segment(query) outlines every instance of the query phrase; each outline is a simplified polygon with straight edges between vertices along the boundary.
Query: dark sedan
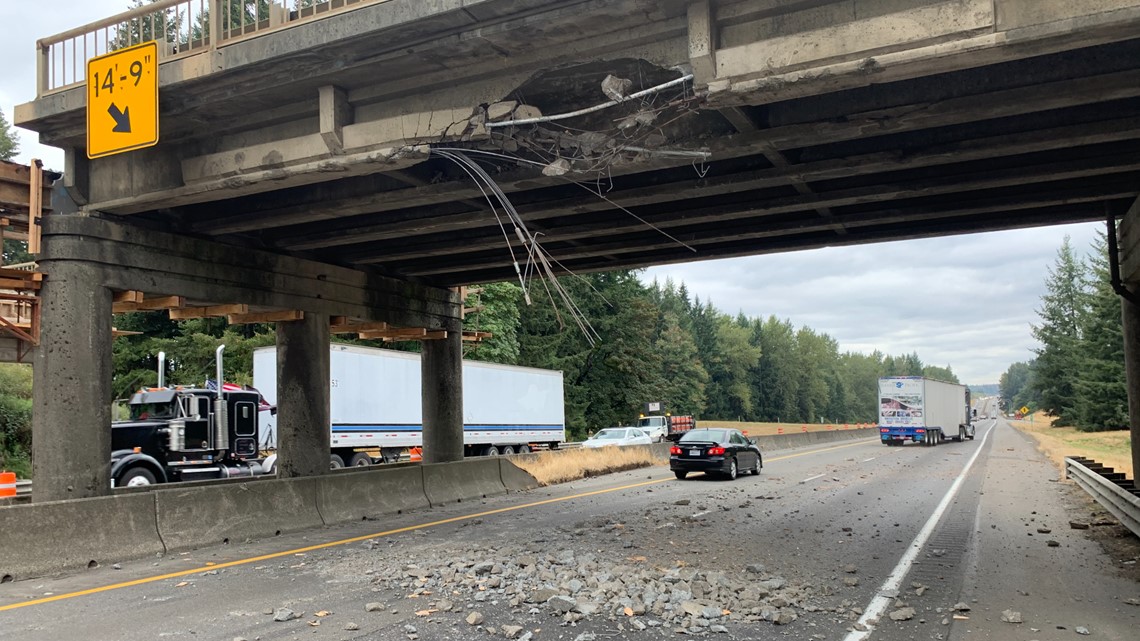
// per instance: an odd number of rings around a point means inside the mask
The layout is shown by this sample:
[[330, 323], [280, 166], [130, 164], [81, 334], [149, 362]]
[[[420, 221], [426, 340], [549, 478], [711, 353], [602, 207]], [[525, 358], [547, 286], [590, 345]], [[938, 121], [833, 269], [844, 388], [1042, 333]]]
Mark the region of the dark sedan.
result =
[[684, 479], [689, 472], [702, 471], [711, 474], [718, 474], [730, 480], [735, 478], [739, 473], [748, 472], [758, 476], [763, 465], [761, 452], [753, 439], [748, 439], [737, 429], [695, 429], [685, 433], [670, 451], [670, 468], [678, 479]]

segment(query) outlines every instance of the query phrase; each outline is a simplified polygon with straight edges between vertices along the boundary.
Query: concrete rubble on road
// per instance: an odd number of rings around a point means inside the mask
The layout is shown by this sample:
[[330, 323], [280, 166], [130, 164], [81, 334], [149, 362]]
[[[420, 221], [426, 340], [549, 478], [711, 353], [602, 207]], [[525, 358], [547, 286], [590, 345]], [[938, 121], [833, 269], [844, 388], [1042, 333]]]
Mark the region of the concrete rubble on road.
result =
[[[467, 624], [510, 639], [522, 639], [551, 624], [576, 626], [592, 622], [629, 633], [657, 628], [683, 634], [732, 634], [733, 625], [789, 625], [808, 613], [829, 617], [835, 621], [854, 621], [859, 610], [853, 601], [823, 602], [819, 599], [836, 593], [833, 587], [798, 584], [767, 570], [763, 564], [711, 569], [690, 566], [662, 567], [663, 561], [623, 551], [552, 549], [548, 543], [536, 542], [503, 548], [453, 542], [442, 552], [423, 558], [384, 556], [369, 572], [375, 593], [390, 589], [393, 594], [416, 599], [416, 606], [438, 617], [457, 612]], [[625, 526], [606, 522], [595, 526], [618, 535]], [[472, 608], [482, 604], [492, 612], [489, 619]], [[613, 633], [589, 632], [582, 635], [586, 639]]]

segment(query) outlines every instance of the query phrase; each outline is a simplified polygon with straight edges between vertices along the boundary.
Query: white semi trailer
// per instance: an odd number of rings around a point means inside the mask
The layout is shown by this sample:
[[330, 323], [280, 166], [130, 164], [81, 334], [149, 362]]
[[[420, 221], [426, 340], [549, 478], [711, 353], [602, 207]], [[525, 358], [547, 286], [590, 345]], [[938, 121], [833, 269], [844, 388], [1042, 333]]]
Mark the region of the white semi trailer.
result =
[[[421, 367], [420, 354], [334, 343], [331, 348], [331, 467], [364, 466], [380, 460], [395, 461], [407, 448], [422, 447]], [[558, 371], [463, 360], [463, 409], [465, 456], [509, 454], [530, 451], [535, 444], [556, 447], [565, 440], [563, 377]], [[254, 385], [272, 405], [277, 403], [276, 347], [255, 349], [253, 359]], [[276, 448], [276, 415], [261, 420], [260, 443], [263, 450]]]
[[920, 442], [926, 445], [936, 445], [944, 439], [954, 438], [959, 441], [975, 438], [975, 428], [971, 421], [970, 392], [968, 387], [925, 378], [924, 377], [887, 377], [879, 379], [879, 424], [880, 438], [885, 445], [898, 445], [907, 441]]

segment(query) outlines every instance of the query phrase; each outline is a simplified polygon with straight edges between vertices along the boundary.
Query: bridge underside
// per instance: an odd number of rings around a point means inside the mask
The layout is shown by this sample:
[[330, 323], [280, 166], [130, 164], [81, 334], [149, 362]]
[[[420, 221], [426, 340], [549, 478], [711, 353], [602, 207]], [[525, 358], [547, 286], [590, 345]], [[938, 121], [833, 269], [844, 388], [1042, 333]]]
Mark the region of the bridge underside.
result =
[[[570, 2], [473, 2], [469, 11], [414, 10], [404, 3], [379, 3], [331, 19], [223, 48], [219, 71], [195, 79], [195, 58], [170, 61], [168, 77], [187, 78], [163, 88], [163, 143], [153, 149], [91, 162], [82, 161], [80, 110], [50, 110], [68, 102], [69, 90], [22, 108], [23, 125], [43, 130], [46, 141], [74, 149], [68, 174], [74, 194], [91, 210], [222, 241], [443, 285], [510, 279], [527, 252], [498, 199], [488, 200], [468, 169], [439, 154], [444, 149], [465, 149], [517, 209], [519, 222], [557, 262], [554, 270], [590, 271], [810, 248], [1093, 220], [1123, 213], [1140, 192], [1140, 39], [1126, 39], [1140, 22], [1140, 2], [1098, 0], [1096, 8], [1021, 1], [724, 2], [709, 10], [704, 3], [602, 0]], [[601, 82], [609, 75], [629, 80], [631, 93], [674, 79], [691, 69], [696, 79], [586, 116], [499, 128], [482, 121], [571, 112], [606, 101]], [[292, 52], [270, 56], [287, 42]]]

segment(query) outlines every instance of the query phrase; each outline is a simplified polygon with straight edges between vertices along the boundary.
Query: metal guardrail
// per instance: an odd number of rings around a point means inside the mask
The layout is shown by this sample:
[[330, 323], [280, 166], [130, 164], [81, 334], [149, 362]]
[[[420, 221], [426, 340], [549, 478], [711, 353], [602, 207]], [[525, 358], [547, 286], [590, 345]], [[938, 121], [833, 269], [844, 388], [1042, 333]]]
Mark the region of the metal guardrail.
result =
[[1099, 464], [1095, 461], [1081, 457], [1065, 457], [1066, 476], [1072, 479], [1135, 534], [1140, 537], [1140, 492], [1134, 482], [1126, 479], [1124, 474]]
[[86, 79], [86, 64], [89, 59], [152, 40], [158, 41], [159, 61], [211, 52], [224, 45], [302, 22], [321, 18], [343, 11], [389, 0], [157, 0], [151, 3], [37, 41], [37, 97], [84, 83]]

